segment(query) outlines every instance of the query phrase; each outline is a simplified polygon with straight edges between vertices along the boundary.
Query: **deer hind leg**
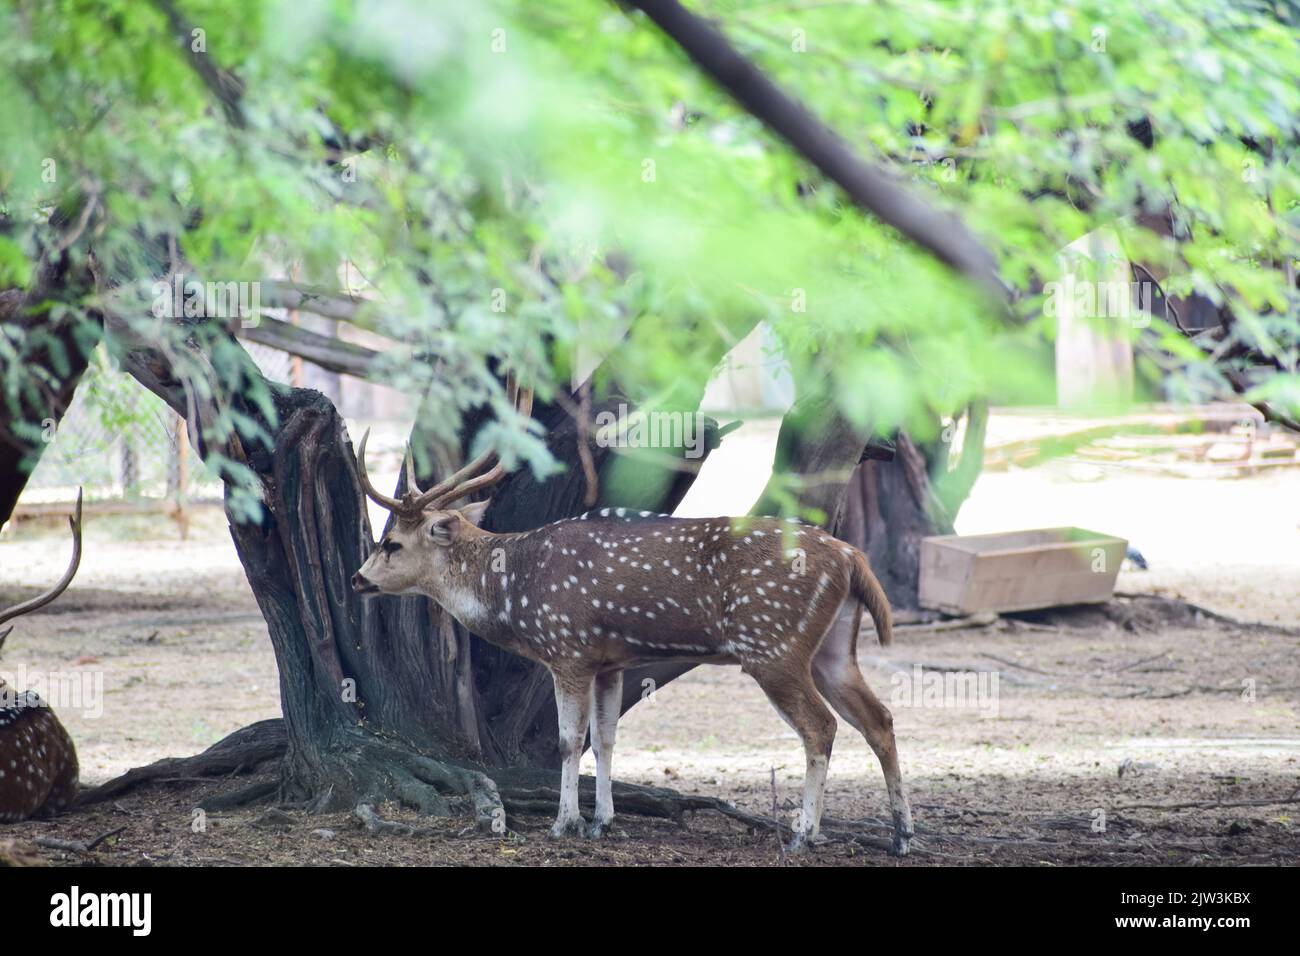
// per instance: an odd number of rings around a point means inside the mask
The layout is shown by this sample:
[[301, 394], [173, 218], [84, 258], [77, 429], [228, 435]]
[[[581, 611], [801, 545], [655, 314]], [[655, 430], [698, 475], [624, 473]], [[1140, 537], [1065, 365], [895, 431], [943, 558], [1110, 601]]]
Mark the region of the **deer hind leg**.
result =
[[818, 693], [807, 668], [780, 669], [770, 666], [749, 668], [749, 673], [756, 679], [781, 717], [799, 734], [805, 748], [806, 768], [802, 809], [794, 828], [793, 850], [801, 850], [818, 835], [824, 802], [824, 793], [830, 757], [836, 730], [836, 719]]
[[614, 817], [612, 794], [612, 760], [617, 726], [622, 700], [623, 672], [598, 674], [592, 685], [590, 724], [592, 746], [597, 766], [595, 815], [587, 834], [595, 839], [603, 836], [609, 829]]
[[579, 766], [587, 730], [591, 700], [593, 676], [589, 673], [564, 673], [553, 671], [559, 730], [559, 747], [562, 761], [559, 810], [556, 821], [550, 832], [553, 838], [562, 838], [571, 834], [582, 835], [585, 825], [579, 809]]
[[856, 658], [856, 630], [845, 640], [846, 628], [832, 628], [813, 661], [812, 672], [817, 688], [838, 714], [863, 735], [880, 762], [886, 783], [894, 826], [893, 853], [906, 856], [910, 839], [914, 834], [910, 806], [904, 787], [899, 766], [891, 712], [874, 694], [859, 670]]

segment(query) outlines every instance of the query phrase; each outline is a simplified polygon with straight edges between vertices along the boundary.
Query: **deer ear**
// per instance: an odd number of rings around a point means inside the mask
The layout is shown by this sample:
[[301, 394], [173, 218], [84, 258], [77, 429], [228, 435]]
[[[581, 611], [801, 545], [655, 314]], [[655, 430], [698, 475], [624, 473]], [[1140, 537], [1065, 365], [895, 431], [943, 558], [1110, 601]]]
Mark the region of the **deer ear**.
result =
[[472, 503], [464, 506], [459, 509], [461, 515], [474, 526], [479, 526], [485, 512], [491, 500], [484, 500], [486, 501]]
[[454, 522], [456, 516], [454, 512], [446, 512], [434, 517], [430, 522], [427, 532], [436, 546], [449, 546], [453, 539], [453, 532], [449, 526]]

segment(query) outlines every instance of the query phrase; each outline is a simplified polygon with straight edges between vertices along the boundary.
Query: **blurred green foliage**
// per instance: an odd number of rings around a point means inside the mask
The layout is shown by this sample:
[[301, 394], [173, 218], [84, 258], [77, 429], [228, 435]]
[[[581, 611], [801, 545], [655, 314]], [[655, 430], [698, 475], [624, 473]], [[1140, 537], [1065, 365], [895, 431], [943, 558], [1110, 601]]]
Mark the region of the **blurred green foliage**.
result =
[[[1051, 365], [1038, 360], [1053, 323], [1022, 301], [1010, 323], [958, 277], [860, 212], [707, 80], [641, 16], [592, 0], [458, 3], [447, 0], [187, 0], [175, 9], [193, 29], [185, 43], [173, 36], [164, 5], [133, 0], [6, 0], [0, 16], [0, 286], [26, 282], [51, 210], [94, 195], [103, 210], [73, 253], [92, 248], [105, 282], [79, 308], [112, 304], [155, 340], [207, 333], [152, 319], [147, 307], [161, 263], [145, 238], [173, 234], [198, 277], [248, 282], [295, 273], [306, 283], [335, 288], [348, 281], [375, 299], [360, 323], [403, 343], [383, 368], [385, 382], [429, 392], [436, 437], [451, 439], [462, 411], [489, 395], [505, 410], [485, 360], [521, 372], [544, 398], [571, 376], [578, 343], [608, 358], [601, 373], [647, 404], [689, 403], [724, 349], [760, 321], [771, 323], [797, 382], [834, 388], [845, 416], [883, 431], [903, 425], [924, 441], [974, 396], [1043, 402], [1051, 393]], [[1297, 367], [1297, 304], [1284, 269], [1300, 257], [1296, 128], [1300, 110], [1300, 51], [1294, 7], [1229, 0], [860, 0], [856, 2], [711, 0], [691, 5], [723, 26], [735, 44], [870, 160], [891, 165], [934, 203], [957, 210], [998, 255], [1005, 279], [1024, 291], [1058, 272], [1058, 249], [1098, 226], [1114, 227], [1135, 260], [1186, 264], [1168, 280], [1169, 292], [1234, 290], [1234, 344]], [[274, 417], [268, 391], [220, 333], [204, 338], [224, 389]], [[1222, 367], [1183, 347], [1184, 356], [1146, 374], [1176, 377], [1186, 398], [1229, 395]], [[239, 77], [243, 128], [231, 123], [191, 58]], [[537, 435], [499, 427], [481, 437], [540, 470], [548, 464]], [[10, 401], [22, 386], [23, 345], [0, 335], [0, 360]], [[1282, 409], [1300, 415], [1298, 378], [1278, 374], [1257, 391]], [[1135, 226], [1137, 214], [1170, 208], [1186, 237], [1178, 244]], [[263, 428], [236, 407], [218, 425], [256, 440]], [[445, 359], [431, 385], [417, 352]], [[1145, 118], [1157, 134], [1150, 150], [1132, 132]], [[1157, 322], [1156, 350], [1180, 347]]]

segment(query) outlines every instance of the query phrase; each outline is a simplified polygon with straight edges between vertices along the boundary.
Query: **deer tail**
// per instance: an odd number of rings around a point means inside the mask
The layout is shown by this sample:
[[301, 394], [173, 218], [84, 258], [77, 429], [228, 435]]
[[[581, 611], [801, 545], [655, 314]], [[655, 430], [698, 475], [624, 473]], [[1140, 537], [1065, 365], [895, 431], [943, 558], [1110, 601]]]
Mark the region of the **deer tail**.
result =
[[850, 585], [852, 593], [867, 610], [874, 623], [879, 643], [883, 646], [892, 643], [892, 617], [889, 602], [884, 590], [871, 569], [866, 555], [854, 548], [850, 554], [851, 568]]

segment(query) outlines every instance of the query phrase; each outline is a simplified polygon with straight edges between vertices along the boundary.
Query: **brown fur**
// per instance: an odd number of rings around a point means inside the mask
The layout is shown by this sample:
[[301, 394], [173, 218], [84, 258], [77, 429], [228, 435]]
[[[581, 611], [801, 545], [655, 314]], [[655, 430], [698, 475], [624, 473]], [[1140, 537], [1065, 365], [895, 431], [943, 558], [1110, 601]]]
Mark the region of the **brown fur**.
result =
[[74, 745], [68, 733], [56, 716], [34, 693], [13, 694], [13, 689], [0, 680], [0, 788], [0, 821], [19, 821], [35, 816], [49, 816], [65, 810], [77, 793], [79, 769]]
[[[39, 815], [48, 816], [66, 809], [77, 794], [79, 767], [73, 740], [57, 718], [35, 692], [18, 692], [0, 678], [0, 821], [16, 821]], [[69, 519], [73, 537], [73, 552], [69, 565], [62, 578], [52, 589], [19, 605], [0, 611], [0, 624], [38, 609], [56, 599], [68, 586], [77, 572], [81, 555], [81, 531], [82, 499], [79, 492], [74, 516]], [[0, 628], [1, 647], [12, 628]]]
[[861, 553], [817, 528], [771, 519], [683, 519], [606, 509], [608, 513], [569, 519], [525, 533], [496, 535], [478, 529], [460, 512], [435, 512], [416, 522], [399, 523], [359, 572], [359, 577], [389, 592], [414, 591], [432, 596], [467, 627], [497, 645], [550, 665], [596, 671], [670, 659], [760, 666], [790, 660], [810, 661], [842, 603], [851, 595], [868, 608], [883, 644], [892, 637], [888, 601]]
[[[362, 593], [421, 593], [433, 598], [468, 628], [496, 645], [546, 664], [555, 680], [565, 772], [560, 816], [553, 834], [569, 833], [576, 817], [576, 768], [587, 724], [592, 725], [598, 763], [597, 831], [612, 818], [607, 779], [614, 727], [612, 679], [630, 667], [666, 659], [738, 665], [758, 683], [783, 718], [801, 735], [808, 763], [800, 838], [816, 836], [826, 770], [836, 729], [832, 707], [864, 735], [881, 761], [895, 815], [895, 849], [905, 853], [912, 823], [898, 768], [890, 713], [870, 691], [856, 664], [856, 634], [862, 606], [872, 617], [882, 645], [893, 639], [888, 601], [864, 554], [818, 528], [772, 518], [682, 519], [618, 509], [605, 509], [517, 534], [493, 534], [476, 528], [477, 513], [442, 511], [402, 516], [353, 579]], [[828, 642], [841, 606], [851, 597], [855, 605], [853, 633]]]

